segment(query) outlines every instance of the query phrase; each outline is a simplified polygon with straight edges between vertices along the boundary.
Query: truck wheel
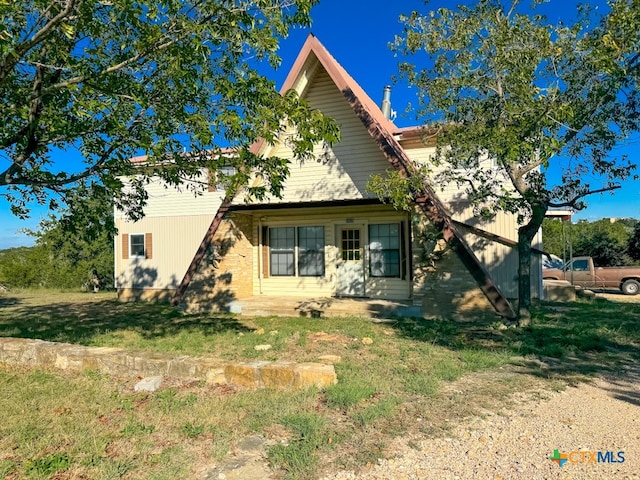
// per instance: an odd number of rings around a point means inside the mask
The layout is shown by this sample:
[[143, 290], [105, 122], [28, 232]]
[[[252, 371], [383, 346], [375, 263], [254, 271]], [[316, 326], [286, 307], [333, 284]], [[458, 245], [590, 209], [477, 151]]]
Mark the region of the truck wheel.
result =
[[631, 279], [625, 281], [622, 285], [622, 292], [627, 295], [635, 295], [639, 293], [640, 291], [640, 284], [637, 280]]

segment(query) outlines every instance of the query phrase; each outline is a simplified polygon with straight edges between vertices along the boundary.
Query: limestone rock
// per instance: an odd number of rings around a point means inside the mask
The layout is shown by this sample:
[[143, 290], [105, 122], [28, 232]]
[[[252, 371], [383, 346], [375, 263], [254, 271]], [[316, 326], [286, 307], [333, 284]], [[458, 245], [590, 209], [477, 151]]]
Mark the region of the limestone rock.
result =
[[152, 392], [156, 391], [161, 385], [163, 380], [163, 376], [153, 376], [144, 378], [140, 381], [134, 386], [134, 391], [137, 392], [141, 391]]
[[337, 355], [336, 355], [326, 354], [328, 355], [323, 355], [317, 358], [323, 363], [326, 364], [333, 364], [340, 363], [341, 361], [341, 356]]

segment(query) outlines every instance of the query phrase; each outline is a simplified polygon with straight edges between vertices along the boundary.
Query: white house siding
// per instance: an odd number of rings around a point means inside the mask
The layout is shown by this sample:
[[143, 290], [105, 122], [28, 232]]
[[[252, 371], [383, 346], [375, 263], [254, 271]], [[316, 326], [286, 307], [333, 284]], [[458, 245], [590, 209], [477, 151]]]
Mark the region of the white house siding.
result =
[[[518, 257], [516, 248], [504, 245], [474, 234], [466, 232], [461, 228], [465, 239], [471, 247], [476, 255], [487, 269], [498, 286], [507, 297], [515, 299], [518, 295]], [[497, 211], [488, 219], [480, 218], [474, 214], [472, 206], [465, 202], [466, 194], [463, 189], [459, 189], [455, 183], [445, 185], [436, 186], [436, 192], [439, 197], [446, 205], [454, 219], [467, 224], [513, 241], [517, 241], [517, 235], [518, 223], [515, 215]], [[413, 161], [420, 164], [431, 165], [431, 159], [436, 147], [425, 147], [407, 148], [407, 153]], [[534, 256], [532, 263], [532, 295], [535, 299], [540, 297], [540, 286], [541, 264], [539, 256]], [[434, 167], [434, 175], [441, 171], [443, 167]], [[492, 168], [487, 160], [485, 168]], [[533, 246], [539, 246], [537, 240]]]
[[[215, 214], [222, 200], [224, 192], [219, 191], [207, 192], [207, 175], [203, 174], [193, 182], [186, 182], [179, 187], [169, 186], [157, 177], [152, 178], [150, 182], [145, 188], [148, 194], [148, 201], [144, 210], [146, 218], [177, 216], [185, 216], [207, 214]], [[115, 216], [117, 220], [125, 220], [124, 214], [116, 209]], [[193, 192], [200, 192], [199, 195]]]
[[[116, 225], [119, 230], [119, 236], [116, 242], [116, 258], [115, 263], [117, 288], [152, 289], [175, 289], [182, 279], [191, 261], [211, 222], [213, 214], [202, 215], [155, 217], [147, 217], [135, 223], [127, 223], [120, 221]], [[151, 234], [153, 255], [151, 259], [143, 258], [132, 258], [124, 259], [122, 249], [122, 234]]]
[[284, 194], [281, 199], [271, 198], [266, 202], [274, 204], [279, 203], [374, 198], [374, 195], [366, 191], [366, 185], [371, 174], [384, 172], [390, 165], [344, 97], [331, 80], [324, 69], [319, 67], [308, 89], [306, 99], [312, 107], [321, 110], [325, 115], [334, 119], [340, 127], [341, 141], [333, 146], [317, 145], [314, 150], [315, 160], [307, 160], [303, 162], [293, 158], [290, 148], [283, 144], [268, 154], [290, 159], [290, 175], [285, 184]]
[[[151, 290], [174, 290], [182, 279], [222, 200], [223, 192], [207, 192], [205, 182], [206, 176], [202, 175], [199, 181], [185, 184], [179, 188], [168, 186], [158, 178], [153, 178], [146, 188], [149, 196], [144, 218], [135, 222], [128, 221], [123, 213], [116, 209], [115, 216], [118, 234], [115, 240], [115, 282], [118, 289]], [[131, 235], [140, 234], [151, 234], [153, 258], [123, 258], [123, 234]], [[201, 195], [194, 195], [193, 189], [201, 191]]]
[[[364, 253], [364, 296], [371, 298], [408, 299], [411, 295], [410, 266], [405, 264], [407, 274], [405, 279], [395, 278], [371, 278], [368, 273], [369, 246], [368, 230], [369, 224], [403, 223], [406, 230], [409, 219], [407, 214], [397, 212], [388, 206], [378, 205], [364, 206], [298, 209], [285, 209], [254, 212], [253, 228], [253, 270], [254, 274], [253, 295], [275, 295], [305, 297], [327, 297], [335, 295], [338, 278], [337, 265], [340, 257], [339, 242], [335, 235], [339, 227], [361, 228]], [[261, 232], [263, 227], [286, 227], [310, 226], [323, 226], [325, 234], [325, 274], [321, 277], [292, 277], [264, 275], [264, 256], [261, 252]]]

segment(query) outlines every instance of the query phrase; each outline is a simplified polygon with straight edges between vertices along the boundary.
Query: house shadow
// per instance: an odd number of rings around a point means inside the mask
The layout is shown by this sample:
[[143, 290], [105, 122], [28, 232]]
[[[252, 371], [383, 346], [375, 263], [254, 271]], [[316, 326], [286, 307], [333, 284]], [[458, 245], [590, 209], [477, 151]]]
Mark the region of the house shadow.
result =
[[251, 252], [252, 246], [249, 240], [251, 228], [251, 217], [237, 213], [233, 213], [224, 221], [206, 250], [192, 277], [180, 304], [180, 308], [188, 313], [237, 313], [238, 306], [237, 301], [238, 297], [236, 291], [241, 290], [248, 290], [251, 280], [251, 276], [241, 276], [239, 272], [250, 271], [252, 256]]
[[44, 305], [31, 305], [21, 302], [15, 302], [0, 308], [0, 336], [36, 339], [59, 342], [91, 345], [96, 337], [106, 334], [133, 330], [144, 339], [154, 339], [172, 336], [185, 331], [197, 331], [205, 335], [211, 335], [228, 331], [237, 332], [247, 332], [251, 330], [231, 316], [222, 314], [216, 315], [194, 315], [184, 314], [165, 303], [145, 302], [122, 302], [115, 299], [100, 299], [105, 294], [87, 295], [87, 302], [70, 302], [62, 300]]

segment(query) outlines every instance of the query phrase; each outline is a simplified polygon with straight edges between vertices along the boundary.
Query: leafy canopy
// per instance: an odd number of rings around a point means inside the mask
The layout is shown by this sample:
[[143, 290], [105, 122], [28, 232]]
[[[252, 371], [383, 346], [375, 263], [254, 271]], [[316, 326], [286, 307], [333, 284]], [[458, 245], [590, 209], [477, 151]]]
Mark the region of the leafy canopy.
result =
[[[597, 19], [587, 4], [582, 7], [574, 25], [550, 24], [544, 16], [526, 11], [521, 1], [480, 0], [471, 6], [461, 5], [456, 10], [444, 8], [424, 14], [414, 12], [404, 18], [404, 33], [396, 38], [393, 48], [408, 59], [400, 65], [400, 74], [419, 89], [417, 116], [438, 132], [439, 161], [450, 166], [442, 176], [467, 188], [473, 201], [531, 218], [534, 207], [562, 206], [583, 207], [582, 198], [592, 192], [615, 188], [617, 180], [627, 178], [635, 166], [625, 158], [611, 158], [612, 147], [640, 129], [640, 9], [637, 0], [612, 0], [608, 15]], [[561, 181], [551, 185], [546, 173], [553, 164], [559, 164], [562, 171]], [[479, 168], [482, 161], [490, 158], [497, 169]], [[513, 187], [504, 189], [505, 179]]]
[[[296, 126], [298, 134], [287, 138], [297, 156], [304, 157], [317, 139], [336, 140], [338, 133], [334, 124], [300, 100], [292, 91], [282, 97], [256, 67], [262, 63], [279, 64], [278, 43], [293, 25], [310, 25], [310, 9], [318, 0], [22, 0], [18, 1], [0, 0], [0, 92], [3, 102], [0, 137], [0, 193], [10, 201], [15, 215], [27, 215], [30, 201], [46, 202], [51, 191], [61, 193], [61, 198], [82, 179], [92, 177], [116, 195], [119, 206], [139, 217], [145, 198], [143, 191], [145, 180], [156, 173], [171, 184], [178, 184], [204, 166], [215, 169], [232, 163], [238, 173], [237, 184], [245, 184], [252, 172], [262, 173], [267, 182], [253, 193], [260, 195], [271, 189], [276, 193], [288, 171], [286, 162], [278, 158], [260, 158], [248, 149], [259, 137], [273, 143], [283, 132], [286, 121]], [[120, 175], [140, 174], [128, 196], [121, 196]], [[139, 154], [148, 155], [145, 170], [135, 169], [128, 159]], [[75, 156], [84, 159], [80, 166], [70, 160]], [[54, 152], [67, 160], [53, 162]]]
[[[425, 139], [436, 138], [437, 150], [431, 166], [437, 176], [417, 174], [427, 183], [445, 185], [455, 182], [467, 195], [479, 212], [490, 217], [498, 210], [519, 215], [518, 251], [519, 313], [527, 316], [530, 304], [531, 244], [550, 206], [582, 208], [587, 194], [617, 189], [619, 180], [629, 177], [635, 167], [628, 159], [611, 157], [612, 148], [640, 128], [640, 6], [638, 0], [610, 0], [608, 14], [597, 18], [588, 5], [581, 6], [577, 21], [572, 25], [550, 23], [545, 17], [531, 12], [520, 0], [477, 0], [473, 4], [409, 14], [401, 18], [405, 28], [391, 46], [403, 58], [399, 74], [418, 90], [416, 117], [429, 127], [424, 129]], [[378, 178], [371, 182], [371, 189], [383, 198], [392, 193], [391, 201], [399, 205], [407, 201], [400, 188], [390, 187], [398, 179], [391, 176], [386, 180]], [[547, 174], [552, 165], [562, 171], [560, 183], [552, 184]], [[534, 7], [543, 0], [533, 0]]]

